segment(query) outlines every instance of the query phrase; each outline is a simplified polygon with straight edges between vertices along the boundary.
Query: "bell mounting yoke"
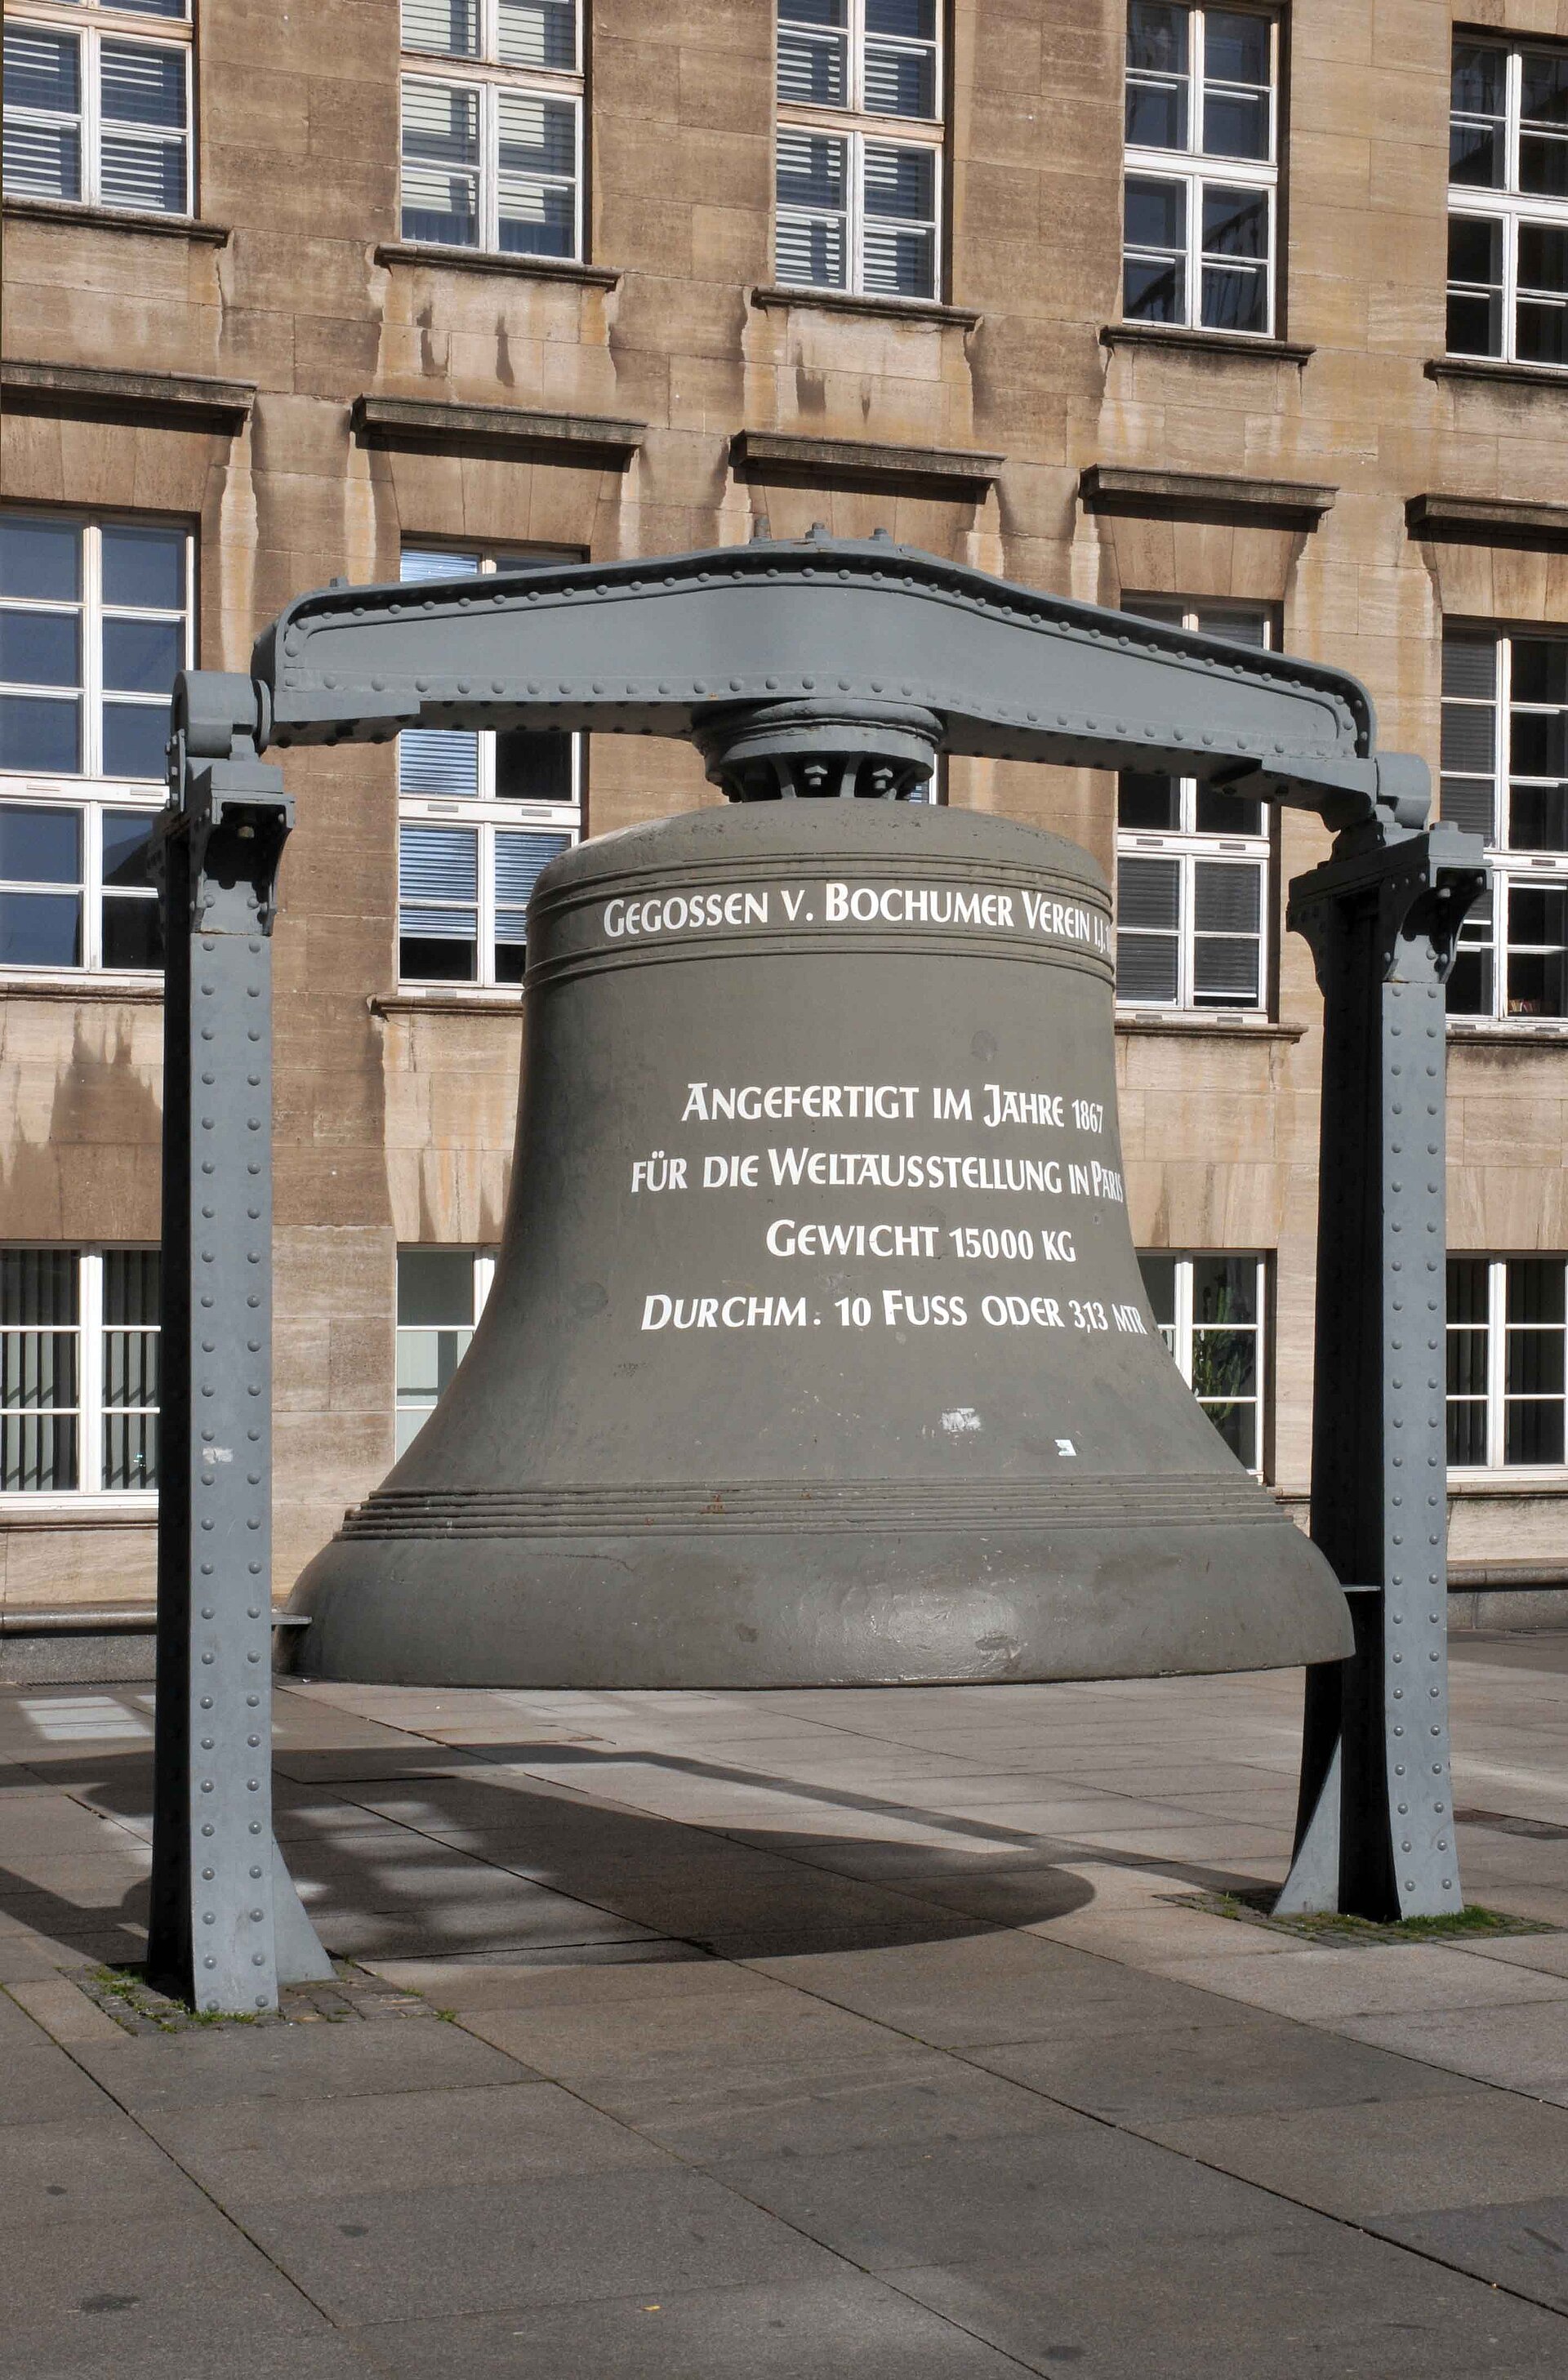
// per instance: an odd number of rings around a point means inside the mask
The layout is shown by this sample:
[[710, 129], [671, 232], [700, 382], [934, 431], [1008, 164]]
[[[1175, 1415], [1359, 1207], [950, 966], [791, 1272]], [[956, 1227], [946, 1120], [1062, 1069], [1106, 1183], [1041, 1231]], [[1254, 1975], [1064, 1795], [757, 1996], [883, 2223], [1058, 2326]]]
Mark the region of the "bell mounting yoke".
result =
[[[1389, 1600], [1410, 1439], [1441, 1445], [1442, 1368], [1403, 1362], [1375, 1232], [1359, 1232], [1350, 1255], [1321, 1237], [1348, 1205], [1371, 1213], [1397, 1195], [1399, 1227], [1439, 1256], [1422, 1335], [1441, 1337], [1442, 1170], [1396, 1163], [1407, 1034], [1422, 1046], [1429, 1136], [1442, 1147], [1442, 981], [1458, 923], [1486, 872], [1478, 840], [1428, 824], [1429, 778], [1419, 758], [1377, 751], [1374, 709], [1362, 684], [1345, 672], [1065, 600], [875, 537], [842, 541], [815, 529], [809, 538], [608, 564], [563, 565], [444, 583], [330, 587], [293, 601], [256, 644], [250, 678], [194, 672], [176, 684], [171, 832], [230, 793], [269, 808], [264, 868], [245, 872], [236, 924], [259, 999], [270, 943], [271, 873], [287, 828], [276, 773], [223, 783], [273, 746], [385, 741], [417, 726], [639, 734], [690, 739], [731, 799], [907, 796], [930, 775], [937, 752], [1194, 777], [1221, 793], [1318, 813], [1338, 836], [1328, 869], [1314, 872], [1311, 903], [1342, 907], [1346, 962], [1331, 965], [1326, 1009], [1315, 1434], [1339, 1454], [1314, 1477], [1313, 1537], [1331, 1553], [1354, 1542], [1367, 1574], [1350, 1579], [1359, 1645], [1332, 1695], [1315, 1694], [1292, 1905], [1403, 1917], [1456, 1908], [1444, 1679], [1444, 1553], [1440, 1531], [1426, 1529], [1419, 1592]], [[211, 1745], [195, 1763], [183, 1696], [159, 1698], [159, 1829], [182, 1846], [163, 1863], [160, 1928], [176, 1973], [209, 1918], [231, 1940], [273, 1929], [246, 1834], [199, 1874], [192, 1864], [201, 1787], [254, 1771], [253, 1711], [242, 1695], [202, 1720]], [[167, 1242], [169, 1405], [164, 1454], [223, 1542], [243, 1543], [256, 1491], [243, 1464], [204, 1466], [192, 1441], [188, 1329], [195, 1252], [189, 1229]], [[175, 1092], [165, 1110], [165, 1149], [184, 1174], [191, 1146], [190, 1067], [212, 1053], [220, 1077], [242, 1084], [261, 1049], [242, 1032], [211, 1052], [191, 1041], [191, 966], [171, 966], [165, 1016]], [[221, 1604], [191, 1559], [188, 1536], [162, 1551], [160, 1629], [173, 1679], [199, 1674]], [[1421, 1603], [1423, 1807], [1409, 1814], [1402, 1631]], [[250, 2008], [276, 1985], [271, 1943], [225, 1966], [215, 2006]], [[1367, 923], [1380, 887], [1415, 879], [1428, 896], [1404, 908], [1395, 951]], [[306, 1960], [291, 1895], [279, 1888], [296, 1969]], [[270, 1234], [249, 1275], [256, 1294], [269, 1287]], [[170, 904], [170, 938], [192, 932], [192, 913]]]

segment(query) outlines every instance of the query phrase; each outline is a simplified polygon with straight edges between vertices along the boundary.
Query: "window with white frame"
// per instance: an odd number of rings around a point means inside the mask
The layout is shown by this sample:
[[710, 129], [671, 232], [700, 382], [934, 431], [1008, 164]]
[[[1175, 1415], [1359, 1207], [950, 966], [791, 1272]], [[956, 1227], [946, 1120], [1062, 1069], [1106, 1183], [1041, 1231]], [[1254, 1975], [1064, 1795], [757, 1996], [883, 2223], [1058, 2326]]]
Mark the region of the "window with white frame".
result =
[[1564, 1462], [1565, 1316], [1568, 1265], [1562, 1257], [1451, 1256], [1447, 1268], [1447, 1432], [1449, 1466], [1458, 1470], [1562, 1466]]
[[495, 1253], [490, 1250], [429, 1246], [401, 1248], [397, 1259], [396, 1323], [396, 1452], [400, 1456], [417, 1437], [466, 1354], [493, 1281]]
[[1444, 628], [1440, 815], [1482, 838], [1489, 858], [1489, 882], [1461, 929], [1459, 952], [1447, 989], [1448, 1012], [1454, 1018], [1493, 1019], [1523, 1026], [1568, 1019], [1568, 633], [1447, 624]]
[[1265, 1449], [1264, 1407], [1267, 1258], [1248, 1253], [1170, 1254], [1163, 1251], [1139, 1251], [1138, 1262], [1154, 1318], [1182, 1375], [1228, 1446], [1246, 1467], [1261, 1477]]
[[936, 298], [940, 288], [940, 215], [943, 128], [942, 15], [937, 0], [778, 0], [775, 271], [781, 284], [873, 296]]
[[[406, 730], [398, 740], [400, 977], [406, 981], [492, 987], [521, 984], [526, 956], [526, 908], [534, 882], [544, 866], [578, 839], [581, 826], [581, 738], [560, 732]], [[420, 548], [403, 551], [402, 579], [424, 582], [538, 567], [576, 555], [534, 552], [492, 555]]]
[[1272, 11], [1177, 5], [1175, 0], [1129, 0], [1126, 43], [1123, 316], [1133, 321], [1266, 336], [1274, 330], [1277, 233], [1279, 22]]
[[1451, 353], [1568, 368], [1568, 45], [1496, 40], [1464, 31], [1455, 35], [1453, 52], [1449, 188], [1448, 348]]
[[190, 662], [192, 540], [183, 528], [136, 519], [93, 518], [0, 507], [0, 970], [152, 971], [163, 965], [157, 899], [150, 869], [150, 837], [164, 797], [164, 754], [173, 677]]
[[[1119, 777], [1116, 893], [1116, 999], [1121, 1007], [1143, 1010], [1259, 1010], [1267, 999], [1270, 870], [1270, 816], [1263, 805], [1210, 789], [1195, 780], [1160, 773], [1127, 771]], [[1129, 599], [1124, 608], [1189, 629], [1263, 649], [1273, 642], [1272, 615], [1258, 608]]]
[[95, 1496], [150, 1493], [157, 1485], [159, 1254], [149, 1249], [0, 1246], [0, 1498], [52, 1495]]
[[4, 39], [4, 189], [6, 197], [80, 202], [117, 210], [186, 215], [192, 209], [190, 25], [188, 0], [6, 0]]
[[401, 227], [404, 240], [501, 253], [573, 259], [582, 255], [583, 79], [577, 0], [401, 0], [402, 78]]

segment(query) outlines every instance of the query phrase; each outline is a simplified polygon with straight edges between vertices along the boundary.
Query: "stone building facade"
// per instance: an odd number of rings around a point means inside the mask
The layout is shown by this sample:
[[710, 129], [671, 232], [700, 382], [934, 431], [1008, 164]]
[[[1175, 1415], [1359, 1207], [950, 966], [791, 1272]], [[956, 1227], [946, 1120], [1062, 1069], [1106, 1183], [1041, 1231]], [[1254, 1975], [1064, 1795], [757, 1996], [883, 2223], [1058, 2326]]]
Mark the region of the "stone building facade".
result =
[[[1451, 1555], [1462, 1587], [1538, 1591], [1565, 1578], [1562, 1390], [1568, 1076], [1568, 45], [1552, 1], [1333, 0], [1221, 8], [1083, 0], [6, 0], [6, 71], [0, 704], [0, 1245], [11, 1408], [0, 1511], [0, 1602], [11, 1630], [151, 1597], [149, 1245], [156, 1240], [161, 1008], [139, 852], [157, 791], [144, 755], [172, 655], [243, 671], [257, 630], [311, 586], [543, 553], [620, 558], [829, 528], [896, 540], [1087, 601], [1169, 613], [1355, 670], [1373, 691], [1384, 742], [1439, 759], [1446, 670], [1451, 808], [1503, 855], [1492, 921], [1472, 929], [1452, 1028], [1449, 1184], [1454, 1304]], [[520, 1047], [517, 907], [552, 842], [716, 798], [686, 747], [599, 737], [579, 756], [444, 743], [290, 756], [298, 810], [277, 924], [277, 1590], [390, 1465], [400, 1413], [406, 1436], [460, 1344], [502, 1225]], [[1319, 1004], [1306, 946], [1283, 931], [1283, 884], [1326, 848], [1312, 819], [1214, 820], [1183, 788], [1004, 764], [953, 763], [944, 797], [1064, 831], [1122, 877], [1121, 1114], [1135, 1232], [1179, 1356], [1244, 1453], [1300, 1506], [1308, 1473]]]

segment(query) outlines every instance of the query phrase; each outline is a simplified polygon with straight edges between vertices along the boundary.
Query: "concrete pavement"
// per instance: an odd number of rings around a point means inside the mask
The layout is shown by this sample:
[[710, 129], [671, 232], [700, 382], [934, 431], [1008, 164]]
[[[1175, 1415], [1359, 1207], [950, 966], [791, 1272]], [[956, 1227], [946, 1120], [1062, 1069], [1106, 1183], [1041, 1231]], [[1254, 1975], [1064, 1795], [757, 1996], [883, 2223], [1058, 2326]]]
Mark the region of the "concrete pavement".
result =
[[[1096, 2379], [1556, 2375], [1568, 2364], [1568, 1931], [1331, 1947], [1212, 1913], [1212, 1898], [1282, 1876], [1294, 1804], [1300, 1680], [1289, 1676], [1103, 1685], [735, 1696], [460, 1693], [285, 1685], [277, 1701], [278, 1831], [345, 1987], [293, 1997], [288, 2023], [126, 2029], [93, 1972], [140, 1953], [150, 1821], [151, 1696], [138, 1688], [10, 1690], [0, 1698], [0, 2190], [6, 2255], [0, 2372], [58, 2380], [592, 2375], [592, 2380], [978, 2380], [1023, 2372]], [[1455, 1644], [1456, 1783], [1467, 1897], [1549, 1927], [1568, 1926], [1568, 1644], [1523, 1638]]]

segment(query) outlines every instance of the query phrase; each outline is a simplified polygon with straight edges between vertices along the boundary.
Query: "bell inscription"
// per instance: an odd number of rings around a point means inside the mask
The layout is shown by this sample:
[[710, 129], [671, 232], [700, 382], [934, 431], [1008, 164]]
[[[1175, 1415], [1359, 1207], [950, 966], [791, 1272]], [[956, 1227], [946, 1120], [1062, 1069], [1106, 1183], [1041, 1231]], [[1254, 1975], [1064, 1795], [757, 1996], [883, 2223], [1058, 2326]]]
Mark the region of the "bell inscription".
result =
[[1334, 1658], [1348, 1647], [1343, 1599], [1323, 1560], [1235, 1461], [1177, 1377], [1145, 1301], [1129, 1229], [1115, 1107], [1110, 902], [1094, 862], [1055, 837], [985, 816], [891, 803], [794, 801], [699, 813], [582, 845], [545, 871], [530, 908], [523, 1100], [504, 1253], [483, 1323], [445, 1399], [390, 1477], [304, 1575], [296, 1601], [313, 1617], [301, 1664], [319, 1674], [584, 1686], [738, 1686], [1145, 1674]]

